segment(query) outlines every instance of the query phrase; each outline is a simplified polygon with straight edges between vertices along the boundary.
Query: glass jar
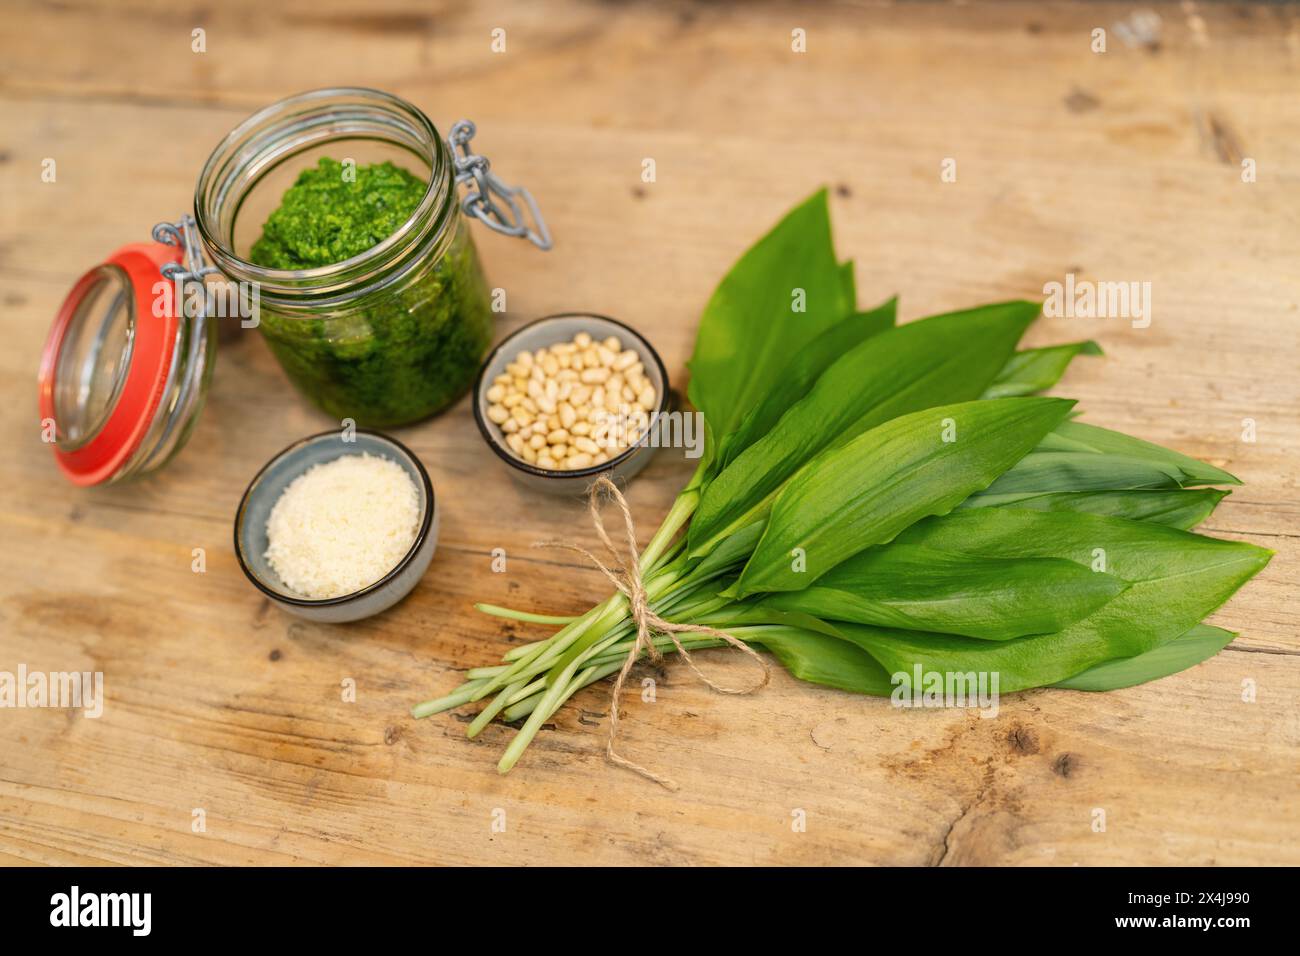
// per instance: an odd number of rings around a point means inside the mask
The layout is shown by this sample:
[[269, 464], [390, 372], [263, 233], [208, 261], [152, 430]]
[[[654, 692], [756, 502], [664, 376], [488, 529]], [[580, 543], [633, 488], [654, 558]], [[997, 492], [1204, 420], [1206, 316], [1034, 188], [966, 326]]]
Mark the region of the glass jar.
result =
[[[485, 161], [468, 153], [468, 136], [460, 138], [466, 156], [459, 159], [421, 110], [393, 95], [369, 89], [325, 89], [290, 97], [258, 112], [234, 129], [209, 157], [196, 187], [195, 212], [199, 233], [215, 266], [230, 279], [259, 289], [258, 325], [273, 352], [299, 391], [332, 416], [371, 428], [408, 424], [441, 411], [467, 391], [493, 336], [488, 288], [458, 199], [457, 182], [479, 181], [479, 191], [466, 197], [464, 207], [490, 224], [493, 190], [518, 212], [508, 190], [495, 190]], [[326, 156], [360, 165], [389, 161], [427, 179], [427, 188], [415, 212], [395, 233], [356, 256], [334, 264], [299, 270], [265, 268], [248, 261], [264, 222], [301, 171]], [[534, 235], [517, 225], [499, 231]]]
[[[444, 141], [423, 112], [406, 102], [376, 90], [341, 88], [314, 91], [285, 99], [253, 115], [228, 135], [208, 159], [196, 186], [195, 215], [155, 225], [151, 242], [125, 245], [79, 279], [63, 302], [46, 342], [38, 382], [43, 435], [64, 475], [79, 485], [103, 484], [146, 474], [162, 466], [178, 452], [197, 424], [214, 364], [220, 319], [261, 328], [272, 350], [298, 388], [331, 415], [380, 428], [409, 423], [440, 411], [468, 389], [493, 333], [487, 288], [465, 220], [470, 215], [499, 233], [528, 239], [544, 250], [552, 244], [536, 204], [526, 189], [506, 185], [491, 172], [488, 160], [468, 149], [476, 128], [462, 119]], [[303, 167], [343, 146], [353, 163], [390, 162], [424, 171], [427, 185], [417, 209], [394, 233], [354, 258], [316, 269], [278, 270], [259, 267], [246, 259], [266, 219]], [[207, 282], [221, 272], [234, 283]]]

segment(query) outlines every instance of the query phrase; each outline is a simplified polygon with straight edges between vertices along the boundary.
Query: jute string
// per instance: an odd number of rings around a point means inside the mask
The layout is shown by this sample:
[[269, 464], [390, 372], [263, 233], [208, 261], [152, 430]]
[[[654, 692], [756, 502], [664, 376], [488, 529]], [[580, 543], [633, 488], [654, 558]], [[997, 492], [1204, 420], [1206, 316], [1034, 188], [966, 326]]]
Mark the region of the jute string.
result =
[[[588, 507], [596, 533], [616, 564], [612, 569], [590, 552], [575, 543], [562, 541], [539, 542], [536, 546], [564, 548], [583, 555], [627, 598], [631, 616], [636, 625], [636, 638], [624, 661], [614, 685], [611, 698], [609, 732], [606, 750], [607, 758], [616, 765], [629, 769], [672, 790], [679, 789], [674, 781], [618, 754], [615, 749], [620, 713], [620, 697], [630, 671], [644, 649], [651, 661], [658, 662], [663, 658], [653, 639], [655, 633], [666, 635], [695, 675], [712, 690], [726, 694], [742, 694], [754, 692], [767, 685], [770, 679], [770, 669], [766, 661], [748, 645], [723, 631], [703, 625], [672, 622], [664, 619], [651, 608], [642, 578], [633, 520], [626, 500], [614, 483], [606, 476], [602, 476], [589, 488]], [[750, 687], [736, 688], [722, 685], [707, 677], [699, 668], [678, 638], [681, 633], [703, 634], [722, 640], [751, 657], [764, 670], [761, 682]], [[622, 514], [626, 537], [626, 555], [621, 555], [606, 531], [600, 508], [602, 490], [617, 505]]]

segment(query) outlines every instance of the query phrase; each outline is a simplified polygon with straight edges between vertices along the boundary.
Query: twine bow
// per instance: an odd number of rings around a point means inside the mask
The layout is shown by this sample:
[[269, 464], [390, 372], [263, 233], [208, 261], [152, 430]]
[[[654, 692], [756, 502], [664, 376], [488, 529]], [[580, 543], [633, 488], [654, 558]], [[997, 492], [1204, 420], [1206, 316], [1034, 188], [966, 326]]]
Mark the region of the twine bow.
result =
[[[625, 660], [614, 684], [610, 707], [610, 722], [606, 756], [613, 763], [631, 770], [672, 790], [679, 789], [676, 783], [618, 754], [614, 747], [619, 721], [619, 700], [628, 674], [644, 649], [653, 662], [663, 659], [651, 636], [656, 632], [667, 636], [695, 675], [714, 691], [727, 694], [751, 693], [767, 685], [770, 679], [770, 669], [766, 661], [748, 645], [723, 631], [703, 625], [673, 622], [661, 618], [651, 607], [642, 578], [633, 521], [625, 497], [607, 476], [600, 476], [589, 490], [588, 505], [594, 528], [607, 551], [619, 566], [612, 569], [590, 552], [575, 543], [560, 541], [540, 542], [537, 546], [562, 548], [582, 554], [627, 598], [631, 615], [637, 627], [636, 639]], [[707, 677], [695, 663], [678, 638], [681, 633], [705, 634], [722, 640], [752, 657], [763, 668], [763, 677], [760, 683], [748, 688], [734, 688], [721, 685]], [[600, 494], [603, 490], [622, 512], [626, 534], [627, 555], [621, 556], [606, 531], [600, 511]]]

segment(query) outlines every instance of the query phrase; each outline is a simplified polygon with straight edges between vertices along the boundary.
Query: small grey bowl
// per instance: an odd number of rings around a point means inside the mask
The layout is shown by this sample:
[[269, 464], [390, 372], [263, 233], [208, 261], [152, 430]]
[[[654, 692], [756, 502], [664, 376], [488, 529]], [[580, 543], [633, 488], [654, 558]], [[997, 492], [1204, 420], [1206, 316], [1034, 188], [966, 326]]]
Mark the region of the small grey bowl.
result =
[[623, 323], [606, 316], [588, 313], [566, 313], [541, 318], [521, 328], [502, 341], [490, 354], [481, 368], [474, 390], [474, 418], [488, 446], [511, 467], [511, 473], [522, 485], [554, 494], [583, 495], [596, 476], [604, 474], [615, 480], [632, 478], [648, 464], [656, 448], [651, 444], [634, 445], [602, 464], [579, 470], [551, 470], [538, 467], [516, 456], [506, 443], [504, 433], [486, 417], [489, 404], [486, 394], [493, 381], [519, 353], [572, 340], [579, 332], [588, 332], [595, 340], [617, 335], [627, 346], [634, 347], [643, 358], [646, 377], [656, 391], [657, 403], [652, 415], [667, 412], [671, 400], [667, 372], [659, 355], [643, 336]]
[[[377, 432], [357, 429], [354, 441], [343, 442], [341, 431], [334, 430], [310, 436], [292, 444], [272, 458], [251, 481], [242, 498], [234, 522], [234, 549], [242, 571], [259, 590], [285, 611], [317, 622], [338, 623], [353, 621], [377, 614], [396, 604], [411, 591], [427, 569], [435, 551], [439, 517], [432, 485], [425, 468], [412, 452], [396, 440]], [[265, 527], [271, 511], [287, 486], [310, 467], [346, 456], [364, 453], [381, 456], [397, 463], [408, 472], [417, 489], [421, 506], [420, 524], [412, 546], [396, 567], [374, 584], [352, 594], [326, 599], [311, 599], [300, 596], [286, 587], [264, 557], [269, 543]]]

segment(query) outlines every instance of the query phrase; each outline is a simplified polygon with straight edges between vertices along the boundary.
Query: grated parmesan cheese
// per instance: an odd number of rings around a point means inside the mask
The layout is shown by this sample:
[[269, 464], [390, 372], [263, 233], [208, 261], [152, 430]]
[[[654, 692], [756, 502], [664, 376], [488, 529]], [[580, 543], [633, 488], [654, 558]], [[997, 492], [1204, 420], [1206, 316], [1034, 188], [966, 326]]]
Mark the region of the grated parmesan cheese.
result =
[[407, 471], [393, 460], [364, 453], [344, 456], [312, 467], [289, 483], [271, 510], [266, 527], [269, 545], [265, 557], [287, 587], [301, 596], [314, 599], [332, 598], [359, 591], [381, 579], [401, 561], [415, 540], [421, 515], [418, 490]]

